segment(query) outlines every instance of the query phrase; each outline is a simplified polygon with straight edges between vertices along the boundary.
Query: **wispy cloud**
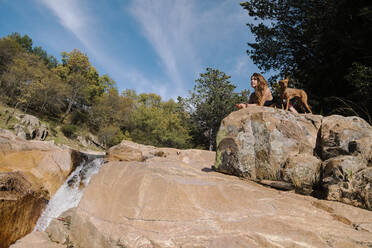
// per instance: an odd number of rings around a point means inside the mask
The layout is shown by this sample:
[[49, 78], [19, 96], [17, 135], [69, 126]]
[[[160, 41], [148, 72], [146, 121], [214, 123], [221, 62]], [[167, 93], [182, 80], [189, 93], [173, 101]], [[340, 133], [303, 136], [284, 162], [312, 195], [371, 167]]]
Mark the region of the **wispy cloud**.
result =
[[[198, 73], [205, 69], [204, 67], [216, 65], [224, 63], [226, 59], [236, 61], [236, 58], [226, 58], [226, 54], [229, 55], [230, 50], [234, 49], [235, 43], [236, 33], [245, 28], [246, 15], [241, 8], [238, 1], [224, 0], [214, 1], [213, 5], [203, 5], [200, 1], [192, 0], [159, 0], [155, 1], [151, 0], [133, 0], [130, 11], [141, 27], [144, 35], [156, 52], [161, 60], [170, 79], [180, 91], [185, 92], [184, 88], [191, 89], [190, 84], [187, 80], [193, 82]], [[230, 74], [236, 72], [232, 65]], [[245, 66], [242, 63], [240, 70]], [[244, 50], [241, 53], [245, 55]], [[236, 55], [231, 54], [232, 57]]]
[[58, 0], [37, 0], [41, 3], [51, 10], [52, 10], [54, 14], [58, 17], [60, 24], [70, 31], [89, 49], [93, 49], [93, 46], [89, 40], [89, 36], [87, 32], [91, 19], [82, 9], [79, 5], [79, 1], [69, 0], [60, 1]]
[[[52, 11], [61, 25], [75, 36], [89, 53], [116, 81], [125, 82], [127, 87], [131, 87], [140, 92], [154, 92], [166, 99], [175, 98], [179, 95], [185, 96], [188, 90], [193, 88], [194, 81], [205, 68], [224, 65], [227, 73], [240, 75], [247, 66], [242, 58], [240, 63], [239, 58], [245, 55], [245, 47], [240, 54], [236, 54], [237, 38], [238, 32], [245, 32], [246, 15], [238, 4], [240, 0], [216, 0], [212, 5], [196, 0], [130, 0], [129, 9], [125, 7], [124, 15], [131, 14], [139, 25], [143, 35], [156, 53], [163, 71], [154, 76], [143, 68], [137, 67], [129, 60], [108, 52], [106, 47], [105, 36], [97, 34], [97, 27], [103, 20], [89, 8], [90, 1], [65, 0], [35, 0]], [[123, 54], [126, 48], [121, 46]], [[110, 38], [115, 39], [115, 32]]]
[[110, 76], [114, 76], [115, 80], [125, 81], [127, 85], [132, 86], [139, 92], [148, 92], [152, 90], [164, 98], [174, 97], [164, 86], [162, 86], [154, 80], [147, 79], [145, 75], [129, 65], [126, 65], [124, 61], [120, 61], [116, 58], [104, 52], [106, 48], [99, 44], [103, 43], [97, 35], [93, 31], [96, 27], [98, 20], [95, 19], [93, 14], [91, 14], [86, 6], [83, 6], [81, 1], [69, 0], [60, 1], [58, 0], [37, 0], [42, 4], [51, 10], [58, 19], [59, 23], [65, 28], [74, 34], [74, 35], [83, 45], [87, 50], [103, 68], [110, 72]]
[[194, 49], [191, 35], [195, 28], [196, 24], [193, 13], [195, 7], [194, 1], [184, 0], [161, 0], [157, 1], [145, 0], [134, 0], [131, 6], [130, 10], [134, 17], [140, 24], [143, 29], [143, 34], [152, 45], [160, 58], [165, 68], [166, 73], [178, 91], [184, 91], [184, 78], [185, 72], [199, 67], [199, 62]]

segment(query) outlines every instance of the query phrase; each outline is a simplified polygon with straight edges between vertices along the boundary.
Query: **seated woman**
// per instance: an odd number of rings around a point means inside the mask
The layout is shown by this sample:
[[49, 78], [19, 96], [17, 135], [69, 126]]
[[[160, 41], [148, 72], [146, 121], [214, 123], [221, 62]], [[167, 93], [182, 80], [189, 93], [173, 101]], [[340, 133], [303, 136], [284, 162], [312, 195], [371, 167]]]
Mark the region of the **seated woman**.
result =
[[[251, 85], [254, 90], [254, 92], [250, 95], [248, 103], [241, 103], [236, 105], [238, 109], [250, 107], [248, 106], [270, 106], [274, 104], [275, 103], [270, 89], [267, 82], [261, 74], [257, 73], [253, 73], [251, 77]], [[289, 110], [296, 113], [298, 112], [292, 107], [294, 106], [290, 106]]]

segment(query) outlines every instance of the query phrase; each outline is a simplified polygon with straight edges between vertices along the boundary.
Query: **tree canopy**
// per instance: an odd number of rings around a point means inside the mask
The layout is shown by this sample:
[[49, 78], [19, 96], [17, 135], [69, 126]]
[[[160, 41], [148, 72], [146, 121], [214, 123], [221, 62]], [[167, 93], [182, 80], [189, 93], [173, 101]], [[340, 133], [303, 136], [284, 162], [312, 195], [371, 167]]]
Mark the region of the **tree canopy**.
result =
[[372, 109], [371, 97], [367, 97], [362, 97], [362, 92], [367, 92], [368, 96], [372, 93], [372, 81], [369, 73], [372, 67], [372, 43], [369, 38], [372, 34], [372, 5], [370, 1], [362, 0], [355, 1], [341, 0], [313, 0], [309, 1], [301, 0], [277, 0], [271, 1], [254, 0], [241, 3], [241, 5], [253, 19], [247, 26], [255, 37], [255, 42], [248, 43], [249, 47], [247, 52], [260, 69], [267, 71], [272, 70], [279, 72], [270, 80], [272, 81], [279, 77], [290, 76], [292, 85], [298, 87], [304, 88], [310, 96], [310, 103], [315, 111], [321, 114], [328, 114], [337, 113], [359, 115], [370, 121]]
[[190, 96], [186, 101], [193, 125], [194, 137], [197, 138], [194, 142], [204, 146], [210, 150], [215, 149], [216, 143], [216, 137], [221, 121], [231, 112], [236, 109], [235, 104], [241, 102], [248, 101], [248, 96], [249, 92], [244, 91], [240, 93], [235, 93], [234, 90], [237, 87], [229, 81], [230, 77], [217, 69], [207, 68], [205, 73], [201, 73], [199, 78], [196, 80], [196, 84], [193, 91]]

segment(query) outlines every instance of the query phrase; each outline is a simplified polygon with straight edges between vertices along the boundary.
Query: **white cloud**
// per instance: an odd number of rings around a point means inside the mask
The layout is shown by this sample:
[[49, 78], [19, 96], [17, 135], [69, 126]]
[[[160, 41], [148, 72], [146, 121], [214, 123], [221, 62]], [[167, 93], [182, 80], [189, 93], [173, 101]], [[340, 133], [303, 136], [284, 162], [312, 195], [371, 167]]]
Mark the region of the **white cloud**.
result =
[[[237, 32], [246, 32], [247, 15], [239, 5], [239, 1], [224, 0], [218, 1], [214, 1], [213, 4], [206, 4], [196, 0], [133, 0], [130, 11], [141, 27], [144, 35], [156, 52], [165, 68], [170, 81], [174, 82], [179, 91], [186, 93], [185, 89], [191, 89], [190, 84], [195, 80], [194, 76], [203, 71], [206, 67], [220, 64], [224, 64], [225, 60], [235, 61], [236, 59], [233, 54], [228, 54], [237, 47], [235, 47]], [[242, 60], [241, 64], [239, 70], [243, 70], [244, 65]], [[243, 48], [241, 53], [246, 56]]]
[[112, 56], [105, 53], [105, 48], [100, 46], [101, 39], [95, 35], [94, 31], [97, 20], [94, 19], [92, 14], [90, 14], [87, 8], [81, 4], [81, 1], [71, 0], [66, 0], [62, 1], [56, 0], [37, 0], [51, 10], [58, 19], [59, 23], [73, 34], [103, 67], [110, 71], [110, 76], [125, 82], [131, 85], [135, 86], [135, 90], [139, 92], [148, 92], [152, 90], [166, 99], [173, 95], [162, 86], [156, 86], [155, 80], [151, 80], [147, 78], [135, 68], [123, 65], [124, 61], [119, 61]]
[[194, 1], [182, 0], [175, 1], [173, 0], [162, 0], [158, 1], [144, 0], [134, 0], [130, 10], [143, 29], [143, 34], [149, 41], [154, 48], [164, 65], [166, 73], [170, 79], [175, 85], [179, 91], [184, 91], [184, 72], [198, 68], [198, 64], [197, 57], [193, 48], [190, 35], [195, 29], [195, 22], [193, 13], [194, 5]]
[[91, 49], [92, 45], [87, 37], [87, 33], [85, 31], [89, 26], [90, 19], [88, 15], [83, 11], [78, 1], [70, 0], [58, 1], [60, 0], [38, 0], [48, 8], [53, 11], [53, 13], [57, 16], [60, 23], [64, 27], [72, 32], [87, 48]]
[[[74, 35], [101, 66], [105, 68], [116, 81], [124, 81], [129, 88], [133, 87], [137, 92], [154, 92], [160, 95], [165, 99], [175, 98], [179, 95], [185, 96], [188, 90], [193, 88], [194, 81], [200, 72], [204, 71], [205, 67], [224, 64], [228, 61], [230, 71], [224, 71], [228, 74], [235, 73], [242, 73], [246, 67], [242, 58], [236, 65], [237, 55], [232, 52], [237, 50], [236, 46], [238, 33], [248, 33], [246, 28], [247, 16], [239, 5], [239, 0], [219, 0], [207, 5], [205, 1], [193, 0], [132, 0], [129, 11], [140, 25], [144, 36], [158, 55], [163, 66], [165, 77], [161, 78], [147, 75], [131, 65], [129, 61], [125, 61], [114, 54], [108, 54], [105, 41], [95, 31], [101, 20], [83, 4], [89, 4], [89, 1], [66, 0], [36, 0], [53, 12], [60, 24]], [[239, 56], [245, 55], [245, 47]], [[248, 38], [244, 42], [244, 47]]]

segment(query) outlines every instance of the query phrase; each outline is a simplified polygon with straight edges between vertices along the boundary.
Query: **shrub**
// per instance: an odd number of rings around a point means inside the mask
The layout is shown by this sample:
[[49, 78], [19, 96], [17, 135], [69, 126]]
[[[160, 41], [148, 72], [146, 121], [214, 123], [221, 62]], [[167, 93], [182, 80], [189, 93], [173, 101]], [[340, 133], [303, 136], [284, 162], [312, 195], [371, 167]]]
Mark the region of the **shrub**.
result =
[[67, 124], [62, 126], [61, 130], [64, 135], [69, 138], [76, 138], [76, 132], [78, 128], [76, 125]]
[[120, 143], [124, 137], [124, 135], [120, 129], [121, 128], [113, 126], [109, 126], [100, 130], [98, 134], [99, 141], [104, 144], [105, 147], [110, 147]]

